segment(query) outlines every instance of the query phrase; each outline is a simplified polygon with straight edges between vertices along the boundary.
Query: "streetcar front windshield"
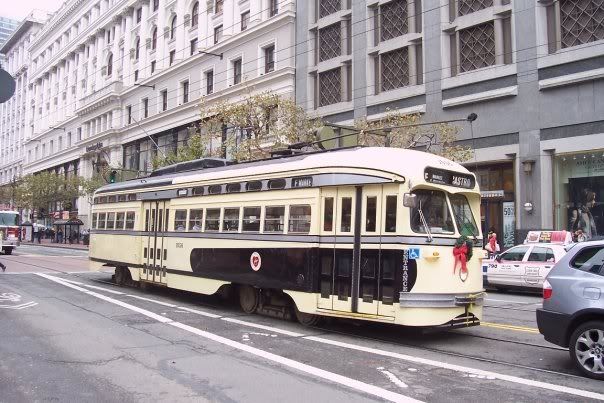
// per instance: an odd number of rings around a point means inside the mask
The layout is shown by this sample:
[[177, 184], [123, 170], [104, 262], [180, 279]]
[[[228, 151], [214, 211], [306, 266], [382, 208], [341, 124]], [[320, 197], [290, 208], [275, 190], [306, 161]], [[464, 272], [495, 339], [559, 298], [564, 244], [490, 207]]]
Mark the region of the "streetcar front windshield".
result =
[[18, 214], [14, 213], [12, 213], [0, 212], [0, 226], [17, 226], [19, 225], [18, 220]]
[[417, 207], [411, 209], [411, 227], [414, 232], [421, 233], [428, 233], [425, 227], [425, 223], [428, 227], [431, 234], [454, 234], [455, 230], [453, 220], [448, 205], [445, 193], [441, 191], [433, 190], [418, 190], [413, 192], [417, 197]]
[[459, 194], [449, 195], [454, 217], [460, 234], [464, 236], [471, 237], [478, 236], [479, 234], [473, 214], [466, 196]]

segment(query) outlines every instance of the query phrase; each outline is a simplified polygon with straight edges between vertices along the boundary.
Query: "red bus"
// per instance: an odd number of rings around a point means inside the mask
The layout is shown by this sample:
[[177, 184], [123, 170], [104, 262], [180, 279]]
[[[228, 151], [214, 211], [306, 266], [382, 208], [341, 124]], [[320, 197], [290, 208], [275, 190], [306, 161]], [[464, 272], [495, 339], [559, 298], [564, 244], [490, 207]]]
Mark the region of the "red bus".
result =
[[20, 245], [19, 238], [19, 213], [15, 211], [0, 211], [0, 230], [2, 250], [5, 254], [10, 255], [16, 247]]

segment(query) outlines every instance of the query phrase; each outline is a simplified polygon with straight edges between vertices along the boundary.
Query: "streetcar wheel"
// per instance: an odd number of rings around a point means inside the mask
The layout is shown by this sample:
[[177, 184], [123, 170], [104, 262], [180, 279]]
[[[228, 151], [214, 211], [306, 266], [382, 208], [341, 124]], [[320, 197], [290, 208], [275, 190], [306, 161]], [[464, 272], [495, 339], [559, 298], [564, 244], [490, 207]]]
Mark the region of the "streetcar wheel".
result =
[[239, 299], [240, 305], [243, 311], [249, 314], [254, 313], [257, 309], [259, 305], [260, 301], [260, 296], [259, 289], [249, 286], [240, 286], [239, 289]]
[[298, 321], [302, 325], [310, 327], [318, 325], [321, 319], [322, 318], [318, 315], [311, 314], [305, 313], [299, 311], [296, 306], [294, 306], [295, 314]]
[[115, 270], [115, 283], [121, 286], [125, 286], [128, 282], [130, 279], [130, 277], [128, 269], [124, 267], [117, 267]]
[[600, 321], [592, 321], [581, 325], [575, 329], [571, 336], [569, 346], [569, 352], [572, 360], [577, 368], [581, 371], [584, 376], [599, 380], [604, 380], [604, 322]]

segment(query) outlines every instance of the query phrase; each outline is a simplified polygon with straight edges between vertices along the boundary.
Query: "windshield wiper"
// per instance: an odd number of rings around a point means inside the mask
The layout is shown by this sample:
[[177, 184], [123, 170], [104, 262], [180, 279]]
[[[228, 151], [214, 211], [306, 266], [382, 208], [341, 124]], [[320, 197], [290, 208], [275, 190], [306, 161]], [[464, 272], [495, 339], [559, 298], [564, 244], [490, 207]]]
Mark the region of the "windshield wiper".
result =
[[433, 240], [433, 237], [429, 228], [426, 220], [421, 206], [422, 204], [421, 200], [420, 199], [418, 211], [420, 218], [421, 222], [425, 229], [428, 237], [428, 241], [430, 244]]

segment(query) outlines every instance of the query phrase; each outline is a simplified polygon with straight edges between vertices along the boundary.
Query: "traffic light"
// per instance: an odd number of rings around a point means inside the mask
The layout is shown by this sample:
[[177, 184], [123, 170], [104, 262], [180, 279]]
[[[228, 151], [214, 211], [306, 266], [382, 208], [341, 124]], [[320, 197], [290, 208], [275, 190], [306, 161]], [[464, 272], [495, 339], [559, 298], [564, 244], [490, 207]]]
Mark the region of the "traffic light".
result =
[[109, 179], [109, 183], [114, 183], [116, 182], [116, 178], [117, 172], [116, 170], [112, 170], [110, 173]]

